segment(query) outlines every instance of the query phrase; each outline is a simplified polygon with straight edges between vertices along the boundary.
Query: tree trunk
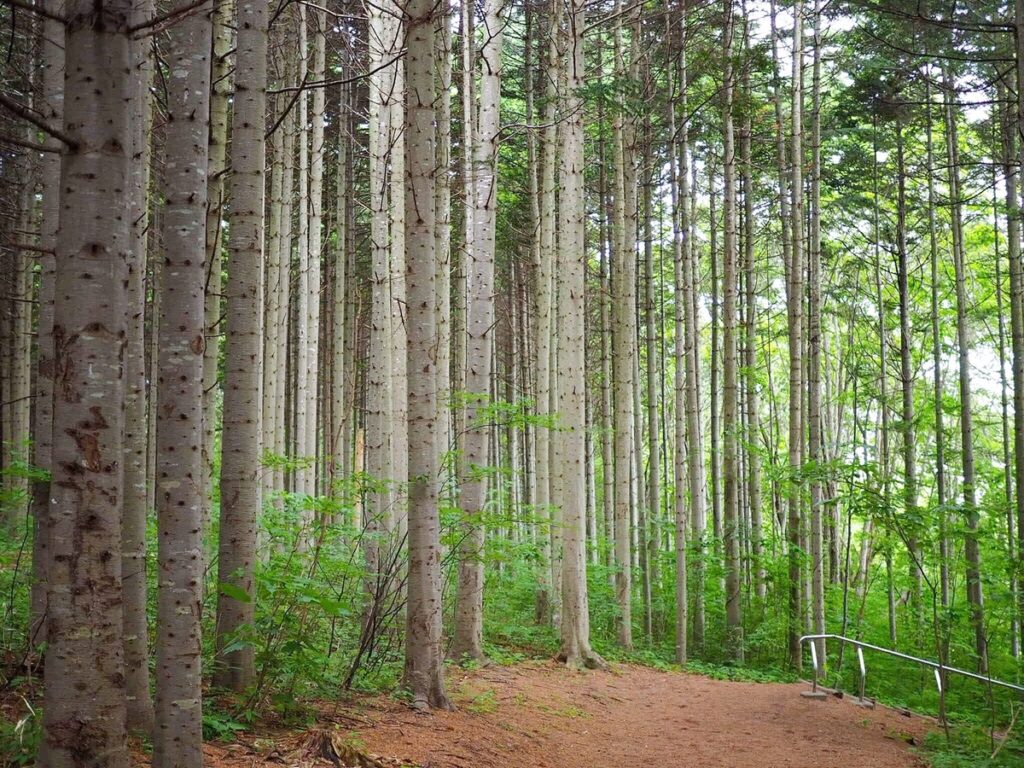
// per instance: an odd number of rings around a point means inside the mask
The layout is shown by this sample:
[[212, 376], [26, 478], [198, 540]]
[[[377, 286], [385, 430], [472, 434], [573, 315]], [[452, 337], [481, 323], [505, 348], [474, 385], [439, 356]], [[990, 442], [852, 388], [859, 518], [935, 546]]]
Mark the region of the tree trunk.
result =
[[126, 288], [130, 267], [135, 266], [124, 196], [130, 187], [132, 78], [124, 76], [131, 66], [130, 2], [113, 0], [97, 8], [91, 0], [71, 0], [63, 7], [66, 18], [64, 93], [91, 95], [65, 101], [62, 129], [77, 141], [63, 150], [61, 172], [61, 225], [57, 234], [54, 326], [55, 368], [60, 383], [54, 400], [51, 502], [46, 531], [50, 554], [43, 726], [38, 763], [51, 768], [85, 765], [126, 768], [122, 583], [121, 512], [125, 381], [122, 366], [127, 327]]
[[464, 463], [460, 497], [464, 534], [460, 545], [455, 634], [452, 653], [455, 658], [483, 659], [484, 528], [482, 523], [485, 509], [487, 480], [495, 468], [488, 468], [489, 425], [481, 422], [481, 406], [486, 406], [491, 380], [495, 330], [494, 285], [495, 236], [497, 205], [497, 151], [499, 135], [502, 36], [504, 23], [502, 0], [487, 0], [483, 7], [484, 43], [480, 50], [481, 62], [479, 105], [474, 133], [473, 214], [474, 233], [472, 248], [468, 250], [467, 335], [465, 432], [463, 446]]
[[[820, 0], [815, 0], [812, 84], [812, 105], [810, 211], [807, 330], [809, 351], [807, 384], [808, 400], [808, 458], [812, 468], [812, 478], [810, 490], [810, 559], [812, 587], [811, 592], [811, 625], [815, 634], [825, 634], [825, 581], [822, 510], [824, 499], [822, 476], [824, 472], [821, 391], [822, 340], [821, 317], [821, 199], [821, 13]], [[821, 665], [826, 660], [825, 643], [818, 640], [817, 656]]]
[[233, 104], [231, 209], [229, 249], [231, 267], [227, 288], [227, 314], [220, 497], [221, 505], [218, 583], [231, 588], [219, 591], [217, 609], [217, 645], [220, 664], [214, 678], [217, 685], [239, 692], [252, 681], [254, 653], [251, 644], [225, 651], [240, 630], [252, 622], [257, 515], [261, 507], [260, 372], [261, 261], [263, 234], [268, 7], [257, 0], [237, 0], [236, 93]]
[[408, 516], [409, 554], [405, 678], [416, 708], [450, 708], [443, 677], [441, 556], [438, 499], [439, 440], [437, 433], [439, 415], [436, 394], [436, 281], [434, 172], [435, 168], [435, 96], [434, 7], [431, 0], [408, 0], [403, 10], [406, 24], [405, 161], [405, 231], [408, 313], [409, 512]]
[[570, 667], [600, 667], [605, 663], [591, 648], [584, 539], [584, 469], [583, 464], [585, 432], [584, 413], [585, 382], [584, 371], [585, 208], [584, 187], [584, 141], [582, 99], [584, 76], [583, 36], [585, 19], [584, 0], [573, 0], [568, 9], [568, 30], [565, 51], [566, 91], [562, 94], [561, 105], [566, 118], [562, 133], [562, 179], [560, 212], [559, 264], [560, 288], [558, 336], [558, 411], [562, 428], [557, 434], [557, 469], [554, 501], [562, 513], [562, 609], [560, 658]]
[[[125, 681], [127, 704], [127, 726], [130, 731], [152, 736], [154, 719], [153, 700], [150, 690], [147, 594], [146, 539], [149, 494], [147, 484], [147, 452], [149, 437], [147, 428], [145, 314], [146, 289], [145, 276], [149, 224], [149, 182], [151, 110], [149, 96], [153, 67], [149, 41], [137, 40], [132, 43], [133, 100], [130, 121], [132, 148], [130, 202], [132, 263], [129, 268], [129, 283], [127, 288], [128, 334], [125, 345], [125, 375], [124, 498], [122, 510], [122, 561], [124, 616]], [[147, 2], [135, 10], [136, 19], [141, 22], [152, 16], [155, 5]]]
[[552, 552], [550, 530], [554, 527], [555, 513], [553, 505], [551, 469], [555, 431], [542, 422], [551, 417], [553, 354], [551, 341], [554, 325], [554, 299], [555, 243], [557, 136], [556, 115], [560, 65], [557, 41], [561, 17], [562, 3], [552, 1], [549, 30], [550, 40], [547, 67], [540, 181], [540, 198], [536, 303], [536, 413], [542, 424], [537, 431], [536, 473], [537, 477], [537, 510], [541, 540], [540, 574], [537, 597], [537, 621], [550, 621], [556, 617], [560, 590], [552, 578]]
[[[745, 405], [747, 413], [746, 434], [746, 451], [748, 502], [750, 511], [750, 547], [755, 595], [762, 600], [767, 594], [765, 568], [762, 553], [763, 530], [762, 509], [759, 400], [757, 386], [757, 281], [758, 275], [755, 264], [755, 231], [752, 144], [752, 119], [749, 113], [745, 116], [741, 139], [741, 182], [743, 191], [745, 236], [743, 270], [745, 278], [745, 337], [744, 360]], [[748, 98], [751, 91], [750, 79], [751, 55], [749, 48], [749, 20], [745, 25], [745, 55], [743, 75], [743, 89]]]
[[[926, 100], [929, 106], [926, 111], [926, 170], [928, 178], [928, 220], [930, 263], [933, 390], [936, 490], [936, 501], [938, 513], [939, 564], [940, 572], [940, 604], [944, 609], [950, 605], [949, 554], [947, 533], [945, 445], [943, 417], [942, 344], [938, 289], [939, 273], [933, 138], [931, 102], [931, 78], [926, 78]], [[1024, 404], [1024, 381], [1021, 385], [1022, 404]], [[1010, 227], [1014, 226], [1015, 217], [1010, 216]], [[1022, 353], [1024, 353], [1024, 336], [1022, 336]]]
[[[313, 88], [312, 98], [310, 137], [309, 209], [307, 304], [306, 326], [307, 332], [308, 360], [305, 443], [300, 450], [310, 463], [306, 479], [306, 492], [311, 495], [319, 495], [318, 481], [322, 479], [319, 431], [321, 421], [320, 404], [321, 310], [323, 238], [323, 197], [325, 153], [325, 118], [326, 96], [325, 87]], [[311, 82], [321, 82], [325, 79], [327, 18], [325, 10], [313, 9], [313, 45]], [[321, 524], [325, 521], [313, 521]]]
[[[48, 144], [55, 152], [43, 153], [40, 162], [41, 196], [41, 217], [37, 327], [37, 372], [34, 391], [35, 403], [33, 431], [34, 465], [45, 472], [52, 472], [55, 353], [53, 330], [56, 269], [55, 256], [59, 227], [61, 161], [59, 140], [48, 138]], [[29, 635], [30, 645], [35, 646], [46, 641], [46, 625], [49, 558], [48, 523], [51, 484], [49, 476], [41, 474], [32, 481], [32, 510], [35, 521], [35, 534], [33, 538], [33, 582]], [[64, 25], [57, 21], [47, 18], [43, 23], [43, 33], [41, 55], [43, 63], [41, 115], [55, 125], [62, 125], [64, 104]], [[56, 0], [48, 0], [45, 6], [50, 10], [58, 10], [63, 6]]]
[[202, 485], [204, 497], [203, 518], [204, 531], [208, 531], [212, 512], [215, 441], [219, 376], [222, 299], [222, 254], [224, 249], [222, 223], [226, 203], [227, 145], [229, 121], [229, 103], [232, 91], [232, 72], [234, 0], [214, 0], [213, 15], [212, 75], [210, 85], [210, 128], [208, 142], [208, 159], [206, 227], [205, 339], [203, 369], [203, 470]]
[[156, 649], [156, 725], [153, 739], [155, 768], [198, 768], [202, 765], [201, 614], [204, 572], [203, 533], [204, 486], [196, 480], [204, 477], [203, 434], [203, 371], [205, 342], [206, 220], [212, 26], [211, 16], [205, 12], [187, 15], [169, 28], [167, 109], [169, 114], [165, 137], [164, 212], [161, 222], [165, 254], [159, 335], [157, 450], [158, 591]]
[[737, 337], [738, 318], [737, 303], [737, 271], [738, 253], [737, 242], [736, 165], [733, 108], [735, 82], [733, 65], [734, 11], [732, 0], [723, 0], [725, 26], [723, 32], [723, 180], [724, 226], [722, 295], [723, 299], [723, 405], [722, 411], [724, 492], [723, 497], [723, 540], [725, 560], [726, 651], [733, 661], [742, 663], [744, 658], [743, 637], [741, 553], [740, 549], [738, 436], [739, 432]]
[[980, 557], [978, 537], [979, 515], [975, 492], [974, 439], [970, 366], [970, 341], [967, 323], [967, 281], [965, 261], [966, 257], [961, 212], [957, 113], [953, 77], [946, 67], [943, 72], [944, 99], [949, 191], [951, 202], [952, 243], [956, 290], [956, 323], [959, 367], [960, 421], [962, 465], [962, 487], [965, 522], [965, 548], [967, 595], [975, 637], [975, 650], [979, 672], [985, 673], [988, 668], [987, 636], [984, 621], [984, 602], [980, 571]]
[[[674, 460], [673, 464], [675, 545], [675, 596], [676, 622], [675, 656], [677, 664], [684, 665], [688, 659], [687, 507], [688, 486], [687, 465], [687, 374], [690, 361], [686, 345], [694, 343], [687, 338], [688, 300], [684, 262], [687, 258], [688, 197], [685, 159], [680, 162], [680, 147], [686, 148], [686, 138], [685, 25], [686, 8], [682, 7], [679, 23], [679, 41], [675, 59], [669, 67], [669, 121], [673, 240], [674, 288], [676, 295], [682, 298], [683, 308], [675, 311], [674, 370]], [[679, 90], [678, 101], [684, 118], [677, 134], [676, 97], [674, 86], [677, 82]], [[688, 464], [694, 464], [691, 456]], [[670, 28], [669, 39], [673, 39]]]
[[687, 88], [686, 46], [689, 37], [685, 11], [682, 22], [680, 64], [680, 112], [683, 117], [679, 135], [679, 196], [682, 243], [683, 314], [684, 318], [685, 398], [686, 444], [689, 506], [694, 558], [692, 641], [698, 652], [703, 652], [705, 632], [704, 588], [705, 573], [704, 562], [704, 539], [706, 528], [706, 485], [701, 426], [700, 397], [700, 351], [697, 303], [697, 256], [692, 240], [691, 199]]
[[393, 507], [392, 415], [390, 282], [388, 201], [389, 197], [388, 169], [392, 151], [387, 142], [392, 131], [389, 99], [393, 97], [393, 65], [385, 67], [390, 58], [386, 41], [383, 14], [379, 5], [370, 3], [368, 7], [369, 19], [369, 95], [368, 118], [370, 210], [370, 315], [365, 400], [365, 453], [366, 471], [376, 484], [367, 494], [364, 524], [365, 555], [371, 581], [377, 572], [384, 531], [390, 530]]
[[802, 588], [803, 558], [801, 550], [801, 517], [802, 493], [798, 478], [802, 465], [803, 426], [801, 405], [803, 386], [803, 293], [803, 243], [802, 239], [804, 212], [802, 167], [803, 161], [802, 141], [803, 73], [802, 0], [796, 0], [794, 7], [791, 128], [792, 136], [789, 191], [791, 196], [790, 257], [787, 273], [787, 314], [789, 357], [789, 420], [788, 453], [789, 472], [788, 485], [788, 519], [787, 523], [789, 594], [788, 615], [788, 645], [790, 665], [798, 670], [803, 666], [799, 638], [802, 632]]
[[[1011, 243], [1010, 262], [1011, 341], [1013, 364], [1014, 439], [1014, 472], [1016, 489], [1015, 504], [1017, 531], [1017, 558], [1018, 570], [1024, 561], [1024, 274], [1019, 243], [1021, 202], [1018, 196], [1019, 176], [1007, 175], [1006, 185], [1008, 228], [1008, 237]], [[1024, 0], [1015, 0], [1017, 90], [1016, 115], [1017, 131], [1024, 129]], [[1018, 611], [1022, 635], [1024, 635], [1024, 588], [1018, 591], [1019, 602]], [[1024, 159], [1024, 142], [1018, 141], [1017, 150]], [[1012, 165], [1012, 141], [1009, 146], [1007, 161]], [[1009, 127], [1007, 133], [1012, 137], [1013, 129]]]
[[[632, 539], [633, 535], [631, 487], [635, 454], [639, 447], [634, 445], [633, 379], [636, 338], [636, 279], [635, 232], [630, 236], [626, 200], [635, 193], [628, 185], [632, 175], [627, 173], [627, 165], [633, 161], [628, 157], [624, 105], [618, 102], [613, 120], [614, 165], [613, 219], [614, 267], [612, 274], [613, 369], [614, 381], [615, 518], [615, 591], [618, 610], [616, 625], [619, 645], [628, 650], [632, 648]], [[622, 25], [622, 4], [619, 0], [615, 31], [615, 77], [624, 81], [626, 72]]]

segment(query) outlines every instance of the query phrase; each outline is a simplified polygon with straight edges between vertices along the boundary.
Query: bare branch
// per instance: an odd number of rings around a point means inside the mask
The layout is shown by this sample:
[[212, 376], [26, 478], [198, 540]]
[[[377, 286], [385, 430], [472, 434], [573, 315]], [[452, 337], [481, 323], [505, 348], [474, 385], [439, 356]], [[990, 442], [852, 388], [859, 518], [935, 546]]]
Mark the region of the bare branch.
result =
[[34, 5], [23, 0], [0, 0], [0, 4], [6, 4], [13, 8], [23, 10], [60, 23], [66, 23], [66, 18], [60, 14], [47, 10], [43, 5]]
[[61, 130], [51, 125], [31, 109], [0, 92], [0, 104], [13, 114], [24, 119], [49, 135], [61, 141], [70, 148], [78, 148], [78, 142], [73, 139]]
[[156, 26], [176, 18], [200, 7], [210, 2], [212, 0], [192, 0], [186, 4], [157, 15], [145, 21], [132, 25], [128, 26], [128, 32], [133, 33]]
[[35, 142], [6, 135], [0, 135], [0, 142], [6, 143], [41, 152], [60, 153], [59, 148]]

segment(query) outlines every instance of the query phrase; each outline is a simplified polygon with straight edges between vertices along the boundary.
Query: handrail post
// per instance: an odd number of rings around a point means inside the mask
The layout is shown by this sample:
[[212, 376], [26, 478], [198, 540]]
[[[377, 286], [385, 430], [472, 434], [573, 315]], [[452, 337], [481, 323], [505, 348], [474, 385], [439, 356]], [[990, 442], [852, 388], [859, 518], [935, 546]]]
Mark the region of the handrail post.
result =
[[940, 718], [945, 719], [945, 682], [948, 674], [954, 674], [1017, 692], [1018, 695], [1024, 694], [1024, 685], [994, 679], [987, 675], [983, 675], [954, 667], [947, 666], [942, 660], [937, 662], [912, 656], [904, 653], [840, 635], [823, 633], [806, 635], [800, 638], [800, 643], [809, 642], [814, 669], [814, 678], [812, 682], [812, 690], [800, 692], [802, 696], [809, 698], [825, 698], [825, 693], [818, 690], [818, 679], [822, 664], [815, 641], [821, 641], [823, 650], [825, 641], [832, 639], [855, 646], [857, 650], [860, 677], [859, 682], [860, 697], [856, 702], [862, 706], [873, 707], [875, 702], [866, 699], [866, 666], [863, 653], [864, 648], [928, 667], [933, 669], [940, 699]]
[[[801, 695], [806, 698], [820, 699], [825, 698], [825, 692], [819, 691], [818, 686], [819, 673], [821, 665], [818, 655], [816, 643], [810, 641], [809, 645], [813, 670], [812, 683], [812, 689], [809, 691], [802, 691]], [[824, 648], [824, 637], [822, 639]]]

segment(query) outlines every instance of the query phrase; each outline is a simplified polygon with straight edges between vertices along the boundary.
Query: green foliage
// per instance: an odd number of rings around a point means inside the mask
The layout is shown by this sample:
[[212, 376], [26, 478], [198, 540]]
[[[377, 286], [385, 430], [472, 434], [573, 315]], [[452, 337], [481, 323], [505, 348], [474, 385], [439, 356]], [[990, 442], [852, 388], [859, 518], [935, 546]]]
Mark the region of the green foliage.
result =
[[211, 706], [208, 699], [204, 703], [204, 710], [202, 720], [203, 736], [204, 740], [210, 741], [233, 742], [236, 734], [248, 728], [246, 724], [237, 720], [230, 714], [216, 709]]
[[8, 720], [0, 717], [0, 768], [12, 768], [16, 766], [30, 765], [34, 762], [36, 753], [42, 734], [42, 712], [32, 707], [26, 699], [22, 699], [23, 706], [16, 719]]
[[949, 738], [940, 732], [934, 732], [927, 735], [920, 752], [934, 768], [1015, 768], [1024, 762], [1024, 741], [1018, 733], [1000, 733], [998, 738], [993, 738], [992, 732], [977, 726], [960, 726], [951, 728]]

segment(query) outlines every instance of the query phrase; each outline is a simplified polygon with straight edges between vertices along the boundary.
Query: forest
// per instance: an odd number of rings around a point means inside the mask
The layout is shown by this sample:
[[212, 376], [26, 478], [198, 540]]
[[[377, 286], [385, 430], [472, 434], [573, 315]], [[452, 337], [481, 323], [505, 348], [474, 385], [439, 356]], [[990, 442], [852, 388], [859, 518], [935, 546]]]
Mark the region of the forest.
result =
[[[652, 679], [697, 710], [686, 686], [785, 698], [794, 719], [834, 711], [856, 731], [861, 711], [797, 696], [797, 680], [906, 711], [910, 741], [933, 766], [1024, 765], [1024, 221], [1024, 0], [85, 0], [0, 0], [0, 766], [192, 768], [235, 765], [219, 747], [270, 727], [299, 734], [331, 712], [376, 707], [421, 733], [529, 709], [516, 675], [542, 675], [552, 690], [599, 686], [604, 704]], [[375, 731], [320, 745], [335, 766], [595, 766], [604, 758], [490, 759], [368, 755], [399, 748]], [[538, 729], [571, 717], [628, 745], [632, 726], [572, 701], [541, 706]], [[804, 753], [784, 744], [749, 766], [854, 764]], [[663, 763], [633, 744], [634, 765], [748, 766], [737, 754]]]

